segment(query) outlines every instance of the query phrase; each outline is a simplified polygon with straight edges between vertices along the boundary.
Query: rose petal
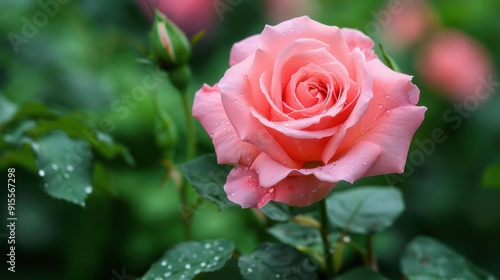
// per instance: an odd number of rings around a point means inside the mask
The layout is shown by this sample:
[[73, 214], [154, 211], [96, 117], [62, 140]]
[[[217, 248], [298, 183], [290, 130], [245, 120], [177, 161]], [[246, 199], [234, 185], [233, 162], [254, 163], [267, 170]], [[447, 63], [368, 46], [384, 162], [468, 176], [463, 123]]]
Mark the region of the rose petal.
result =
[[229, 164], [240, 163], [251, 164], [255, 158], [260, 152], [256, 147], [248, 143], [242, 142], [229, 121], [222, 105], [220, 90], [218, 85], [211, 87], [205, 84], [195, 95], [193, 106], [193, 116], [198, 119], [212, 139], [216, 151], [218, 164]]
[[325, 147], [322, 157], [322, 162], [327, 163], [331, 161], [337, 153], [337, 149], [344, 139], [347, 129], [357, 124], [364, 115], [367, 110], [373, 96], [372, 89], [372, 81], [367, 69], [364, 54], [359, 49], [355, 49], [352, 53], [355, 59], [356, 76], [352, 78], [357, 82], [358, 86], [359, 96], [348, 118], [344, 123], [339, 131], [330, 141]]
[[320, 181], [335, 184], [342, 180], [347, 181], [352, 183], [356, 180], [366, 175], [370, 168], [378, 159], [381, 154], [381, 150], [379, 146], [367, 141], [361, 141], [349, 150], [336, 161], [332, 163], [312, 168], [306, 168], [298, 169], [290, 168], [281, 164], [264, 154], [260, 154], [255, 160], [252, 166], [252, 169], [259, 171], [259, 184], [265, 187], [269, 187], [277, 184], [289, 176], [295, 176], [314, 175]]
[[260, 208], [264, 206], [271, 200], [285, 203], [292, 206], [301, 207], [310, 205], [324, 198], [330, 191], [334, 184], [322, 182], [318, 180], [313, 176], [292, 176], [285, 179], [275, 186], [269, 188], [261, 187], [258, 182], [258, 174], [247, 166], [239, 165], [232, 170], [228, 176], [224, 189], [228, 196], [228, 199], [242, 206], [242, 208], [255, 207]]
[[251, 91], [245, 75], [247, 73], [253, 58], [248, 56], [248, 58], [228, 69], [219, 84], [221, 91], [222, 104], [229, 120], [234, 127], [241, 140], [249, 143], [253, 145], [277, 160], [290, 165], [299, 167], [303, 163], [292, 159], [259, 121], [251, 114], [250, 106], [245, 96], [251, 95]]
[[230, 63], [229, 61], [230, 66], [232, 66], [242, 61], [251, 55], [254, 54], [257, 49], [257, 45], [260, 35], [255, 35], [248, 37], [239, 42], [235, 43], [231, 49], [230, 54]]
[[[417, 87], [411, 83], [411, 76], [394, 72], [377, 59], [369, 61], [367, 66], [373, 78], [373, 86], [374, 96], [365, 115], [346, 135], [344, 143], [350, 143], [361, 140], [369, 141], [382, 147], [382, 155], [366, 175], [376, 175], [390, 173], [401, 173], [404, 169], [406, 158], [411, 140], [416, 130], [422, 122], [426, 108], [414, 105], [418, 102], [419, 91]], [[349, 149], [349, 145], [345, 144], [338, 149], [340, 151]]]
[[350, 51], [352, 51], [356, 48], [360, 48], [362, 52], [363, 52], [365, 56], [367, 61], [368, 61], [377, 57], [373, 49], [375, 45], [372, 39], [364, 34], [358, 30], [349, 28], [341, 28], [341, 32], [345, 40]]

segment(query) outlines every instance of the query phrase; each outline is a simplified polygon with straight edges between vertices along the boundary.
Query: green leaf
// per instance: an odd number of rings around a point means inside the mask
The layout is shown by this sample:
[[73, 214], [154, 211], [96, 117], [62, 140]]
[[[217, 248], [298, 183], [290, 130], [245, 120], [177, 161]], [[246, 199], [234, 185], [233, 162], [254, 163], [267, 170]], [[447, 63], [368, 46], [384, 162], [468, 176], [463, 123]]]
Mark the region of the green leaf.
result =
[[276, 221], [280, 221], [282, 222], [290, 220], [293, 216], [292, 212], [293, 208], [283, 203], [282, 203], [271, 201], [262, 208], [260, 210], [261, 212], [271, 219]]
[[5, 123], [9, 121], [15, 114], [18, 108], [17, 105], [11, 102], [2, 95], [0, 95], [0, 125]]
[[287, 222], [289, 223], [279, 224], [267, 229], [267, 231], [277, 239], [282, 242], [289, 245], [294, 246], [311, 246], [322, 242], [321, 236], [318, 229], [311, 227], [300, 225], [294, 222]]
[[151, 267], [142, 278], [143, 280], [152, 279], [174, 279], [172, 280], [180, 279], [187, 280], [192, 279], [197, 275], [204, 272], [212, 272], [221, 269], [231, 257], [234, 250], [234, 245], [231, 241], [225, 240], [213, 240], [209, 241], [196, 242], [194, 241], [181, 243], [169, 250], [155, 263]]
[[378, 232], [383, 230], [391, 225], [404, 209], [404, 204], [401, 192], [397, 189], [393, 187], [379, 187], [369, 186], [367, 187], [355, 187], [351, 189], [339, 192], [334, 192], [327, 199], [327, 207], [330, 221], [336, 226], [346, 229], [351, 232], [364, 234]]
[[377, 280], [387, 280], [389, 279], [380, 274], [370, 269], [366, 268], [355, 268], [335, 278], [335, 280], [358, 280], [362, 279]]
[[97, 153], [106, 159], [110, 160], [120, 156], [130, 165], [134, 165], [134, 160], [126, 147], [116, 142], [111, 136], [91, 127], [85, 123], [84, 119], [75, 115], [71, 115], [69, 116], [65, 116], [52, 120], [40, 120], [36, 128], [30, 131], [29, 133], [34, 136], [42, 135], [54, 130], [59, 130], [63, 131], [69, 136], [87, 140], [92, 146]]
[[91, 177], [92, 154], [89, 144], [83, 140], [77, 140], [70, 138], [62, 132], [58, 131], [54, 131], [31, 143], [32, 148], [36, 156], [36, 162], [38, 169], [38, 173], [42, 180], [43, 188], [47, 193], [53, 197], [66, 200], [82, 206], [84, 206], [86, 197], [92, 192]]
[[238, 264], [243, 278], [248, 280], [277, 279], [292, 279], [313, 280], [318, 279], [316, 272], [317, 266], [311, 259], [294, 248], [288, 245], [268, 243], [263, 243], [250, 254], [239, 257]]
[[198, 194], [204, 198], [217, 204], [220, 208], [222, 210], [227, 207], [236, 205], [228, 199], [223, 187], [231, 168], [228, 166], [217, 164], [216, 155], [204, 155], [189, 162], [179, 165], [178, 168], [183, 172], [187, 179], [194, 187]]
[[487, 188], [491, 188], [500, 189], [500, 163], [499, 163], [488, 166], [483, 175], [482, 182], [483, 186]]
[[479, 280], [483, 279], [492, 280], [497, 279], [471, 263], [463, 257], [434, 239], [427, 237], [421, 236], [412, 240], [407, 246], [402, 256], [401, 263], [401, 270], [406, 275], [409, 280], [425, 280], [452, 279], [458, 279]]
[[386, 65], [393, 70], [397, 72], [401, 72], [401, 70], [399, 66], [396, 63], [387, 53], [381, 44], [378, 45], [383, 59]]

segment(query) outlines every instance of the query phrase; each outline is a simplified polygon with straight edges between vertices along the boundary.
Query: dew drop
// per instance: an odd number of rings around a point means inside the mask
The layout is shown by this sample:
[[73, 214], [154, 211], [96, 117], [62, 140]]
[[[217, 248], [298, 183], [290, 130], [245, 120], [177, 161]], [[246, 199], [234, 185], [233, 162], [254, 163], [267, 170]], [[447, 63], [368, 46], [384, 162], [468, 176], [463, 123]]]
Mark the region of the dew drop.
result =
[[40, 175], [38, 176], [44, 177], [45, 175], [45, 171], [42, 169], [40, 169], [38, 173]]
[[156, 277], [155, 280], [162, 280], [164, 279], [160, 277]]
[[66, 169], [71, 172], [74, 171], [74, 167], [72, 165], [68, 165], [67, 167], [66, 165]]
[[347, 235], [343, 237], [342, 241], [345, 243], [349, 243], [351, 240], [350, 236], [347, 236]]
[[364, 161], [363, 164], [366, 165], [367, 163], [367, 161]]
[[235, 195], [235, 193], [231, 193], [231, 196], [234, 197]]
[[185, 267], [185, 269], [190, 269], [191, 267], [191, 265], [190, 264], [186, 264]]
[[211, 133], [209, 134], [210, 138], [213, 138], [215, 136], [213, 135], [215, 134]]
[[169, 265], [168, 264], [167, 269], [171, 270], [169, 269], [172, 269], [172, 265]]
[[173, 274], [170, 272], [166, 272], [164, 275], [164, 277], [169, 277]]
[[274, 188], [269, 188], [268, 191], [270, 193], [274, 192]]
[[202, 262], [200, 265], [201, 267], [205, 267], [206, 266], [206, 262]]
[[217, 261], [221, 258], [219, 256], [215, 256], [214, 259], [216, 261]]
[[275, 276], [276, 278], [280, 278], [280, 274], [276, 274]]
[[387, 111], [386, 109], [386, 113], [390, 113], [391, 111], [389, 108]]
[[361, 133], [361, 135], [364, 135], [365, 134], [365, 130], [362, 130]]
[[51, 163], [51, 168], [56, 171], [59, 169], [57, 165], [53, 163], [52, 165]]
[[254, 272], [253, 271], [253, 269], [251, 268], [247, 268], [247, 272], [250, 273]]
[[290, 125], [290, 123], [288, 122], [284, 124], [286, 125], [284, 126], [289, 127]]
[[384, 106], [380, 103], [378, 105], [379, 110], [380, 109]]
[[205, 244], [204, 248], [207, 249], [211, 248], [211, 244], [207, 244], [209, 243]]
[[161, 264], [161, 266], [166, 266], [167, 262], [166, 261], [162, 261]]
[[87, 194], [91, 194], [92, 192], [92, 187], [91, 186], [87, 186], [85, 189], [85, 191]]
[[71, 176], [67, 173], [64, 173], [63, 176], [65, 179], [69, 179], [70, 177]]

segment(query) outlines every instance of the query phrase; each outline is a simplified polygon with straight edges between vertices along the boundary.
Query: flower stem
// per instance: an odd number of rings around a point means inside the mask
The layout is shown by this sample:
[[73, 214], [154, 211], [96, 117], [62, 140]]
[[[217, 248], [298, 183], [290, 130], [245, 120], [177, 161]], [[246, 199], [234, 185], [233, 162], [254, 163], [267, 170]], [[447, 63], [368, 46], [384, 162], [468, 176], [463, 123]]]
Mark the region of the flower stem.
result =
[[371, 234], [367, 234], [365, 239], [366, 255], [366, 263], [368, 267], [374, 271], [378, 271], [378, 265], [373, 251], [372, 240], [372, 236]]
[[194, 158], [196, 150], [196, 133], [194, 127], [193, 118], [191, 115], [191, 108], [189, 104], [188, 95], [186, 92], [182, 92], [184, 93], [181, 93], [182, 104], [186, 123], [187, 143], [187, 159], [190, 160]]
[[325, 199], [324, 199], [319, 202], [320, 209], [321, 223], [321, 228], [320, 230], [323, 243], [327, 273], [328, 279], [332, 279], [334, 276], [334, 271], [333, 262], [330, 243], [328, 239], [329, 227], [329, 222], [327, 212], [326, 203]]

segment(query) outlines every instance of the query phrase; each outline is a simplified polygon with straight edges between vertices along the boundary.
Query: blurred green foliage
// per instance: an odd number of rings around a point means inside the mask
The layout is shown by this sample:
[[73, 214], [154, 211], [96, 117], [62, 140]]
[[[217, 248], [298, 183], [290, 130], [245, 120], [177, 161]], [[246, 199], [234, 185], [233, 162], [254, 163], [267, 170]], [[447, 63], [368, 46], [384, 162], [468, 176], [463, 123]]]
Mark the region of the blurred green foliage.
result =
[[[86, 201], [85, 208], [54, 199], [45, 194], [35, 167], [25, 162], [0, 155], [2, 169], [16, 166], [17, 224], [17, 272], [9, 275], [6, 269], [0, 270], [1, 279], [118, 279], [116, 275], [142, 276], [164, 252], [183, 239], [183, 219], [177, 191], [174, 182], [163, 178], [166, 171], [162, 163], [163, 152], [155, 142], [155, 106], [163, 108], [177, 125], [179, 143], [184, 143], [186, 133], [179, 95], [164, 76], [156, 74], [158, 86], [139, 102], [131, 102], [129, 98], [134, 88], [143, 84], [143, 79], [151, 74], [151, 68], [137, 60], [144, 57], [150, 24], [134, 1], [117, 1], [75, 0], [59, 5], [59, 11], [38, 27], [33, 36], [15, 50], [7, 36], [12, 32], [21, 35], [23, 26], [42, 9], [35, 0], [5, 0], [0, 3], [0, 98], [10, 100], [11, 107], [0, 107], [0, 121], [8, 118], [12, 107], [34, 102], [39, 102], [61, 114], [82, 113], [92, 126], [101, 128], [105, 119], [107, 132], [129, 149], [137, 165], [132, 166], [121, 160], [112, 160], [94, 166], [93, 181], [100, 182]], [[494, 275], [500, 275], [500, 189], [490, 187], [500, 185], [497, 169], [500, 158], [500, 99], [497, 88], [491, 98], [462, 120], [456, 129], [442, 117], [445, 112], [453, 108], [453, 103], [423, 83], [416, 75], [414, 81], [421, 89], [421, 105], [428, 107], [426, 118], [414, 139], [429, 139], [437, 127], [447, 134], [447, 141], [435, 145], [422, 163], [411, 165], [397, 186], [402, 190], [406, 208], [393, 227], [374, 236], [374, 246], [379, 258], [380, 270], [392, 279], [400, 279], [399, 258], [407, 241], [418, 235], [424, 234], [440, 240]], [[224, 19], [196, 45], [191, 63], [195, 79], [190, 86], [190, 97], [203, 83], [214, 84], [227, 70], [229, 51], [233, 43], [261, 31], [267, 20], [260, 2], [246, 0], [223, 15]], [[242, 210], [232, 206], [220, 213], [216, 205], [207, 203], [195, 211], [190, 221], [194, 240], [225, 238], [233, 241], [238, 251], [250, 254], [262, 241], [277, 241], [265, 230], [272, 222], [257, 215], [251, 210]], [[432, 4], [443, 25], [463, 30], [481, 42], [491, 54], [496, 70], [500, 65], [500, 22], [497, 13], [500, 9], [500, 2], [496, 0], [443, 0]], [[373, 18], [371, 13], [383, 7], [384, 1], [317, 0], [318, 10], [309, 16], [326, 24], [364, 29]], [[414, 60], [416, 49], [393, 55], [403, 72], [415, 75]], [[213, 152], [211, 140], [197, 124], [198, 150], [200, 154]], [[387, 185], [386, 176], [360, 180], [356, 185]], [[238, 272], [237, 263], [230, 261], [227, 269], [213, 277], [223, 278]], [[184, 163], [185, 147], [181, 144], [174, 153], [174, 163]], [[0, 246], [3, 257], [6, 238], [0, 238]], [[485, 181], [490, 189], [482, 186], [484, 170], [488, 170]], [[6, 200], [6, 190], [2, 187], [0, 191], [2, 201]], [[23, 158], [33, 156], [29, 151], [23, 151]], [[352, 257], [345, 267], [357, 263]], [[39, 121], [40, 112], [32, 118]], [[421, 148], [413, 144], [412, 151]], [[391, 46], [384, 45], [391, 54]], [[192, 192], [188, 198], [196, 200]], [[347, 188], [344, 183], [338, 189]]]

